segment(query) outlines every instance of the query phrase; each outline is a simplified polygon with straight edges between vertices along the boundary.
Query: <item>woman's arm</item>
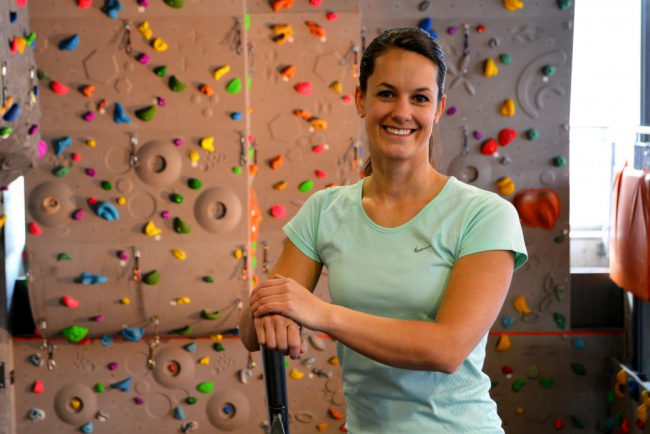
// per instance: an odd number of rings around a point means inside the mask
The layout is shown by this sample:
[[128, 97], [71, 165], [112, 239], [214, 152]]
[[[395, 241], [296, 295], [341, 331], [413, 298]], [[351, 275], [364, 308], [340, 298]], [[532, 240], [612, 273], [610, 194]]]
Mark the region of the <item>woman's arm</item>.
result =
[[[250, 352], [259, 351], [260, 347], [260, 341], [269, 348], [281, 350], [285, 355], [289, 354], [294, 358], [298, 356], [300, 351], [300, 335], [299, 330], [300, 324], [284, 316], [275, 314], [252, 320], [250, 313], [250, 305], [246, 300], [239, 325], [242, 343]], [[280, 257], [271, 271], [270, 276], [279, 273], [289, 276], [305, 288], [313, 291], [319, 279], [323, 265], [304, 255], [287, 237]]]
[[454, 266], [440, 307], [435, 322], [401, 320], [375, 316], [323, 302], [288, 279], [275, 276], [256, 288], [251, 297], [251, 310], [256, 317], [270, 313], [278, 313], [291, 318], [309, 328], [325, 332], [348, 347], [372, 359], [397, 368], [454, 373], [489, 330], [501, 309], [510, 285], [514, 266], [514, 254], [509, 251], [487, 251], [465, 256], [459, 259]]

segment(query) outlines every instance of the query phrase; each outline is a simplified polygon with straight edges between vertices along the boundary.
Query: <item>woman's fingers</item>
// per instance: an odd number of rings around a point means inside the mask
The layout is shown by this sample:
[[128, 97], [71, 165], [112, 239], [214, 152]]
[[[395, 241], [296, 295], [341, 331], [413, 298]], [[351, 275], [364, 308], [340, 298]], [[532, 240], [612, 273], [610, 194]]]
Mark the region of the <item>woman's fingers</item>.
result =
[[287, 355], [288, 343], [287, 331], [287, 327], [283, 321], [275, 321], [275, 334], [277, 349], [279, 351], [284, 355]]
[[[268, 296], [263, 298], [259, 300], [255, 303], [251, 305], [250, 312], [253, 317], [263, 315], [263, 313], [258, 311], [261, 307], [269, 304], [270, 303], [278, 303], [287, 301], [285, 296], [279, 295], [272, 296]], [[280, 313], [279, 311], [275, 313]]]
[[256, 332], [257, 337], [259, 345], [266, 345], [266, 339], [264, 327], [264, 320], [262, 319], [257, 318], [255, 319], [254, 320], [254, 325]]
[[265, 317], [264, 320], [264, 330], [266, 338], [266, 347], [270, 349], [277, 349], [277, 343], [275, 325], [275, 321], [270, 317]]
[[289, 324], [287, 327], [287, 332], [288, 350], [289, 354], [292, 359], [298, 359], [303, 351], [301, 344], [300, 330], [300, 326], [297, 324]]

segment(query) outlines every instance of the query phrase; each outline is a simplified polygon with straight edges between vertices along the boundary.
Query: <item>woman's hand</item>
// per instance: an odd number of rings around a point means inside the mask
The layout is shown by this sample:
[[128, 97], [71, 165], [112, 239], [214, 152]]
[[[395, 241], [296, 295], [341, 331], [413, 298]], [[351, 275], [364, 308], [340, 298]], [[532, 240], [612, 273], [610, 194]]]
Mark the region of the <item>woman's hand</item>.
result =
[[260, 318], [270, 314], [280, 314], [312, 330], [323, 331], [331, 305], [323, 301], [314, 295], [308, 290], [290, 278], [285, 278], [277, 273], [256, 287], [252, 292], [250, 300], [250, 310], [252, 318]]
[[305, 351], [301, 344], [301, 338], [300, 334], [301, 326], [294, 321], [281, 315], [267, 315], [263, 317], [254, 319], [254, 324], [259, 344], [272, 350], [279, 350], [284, 356], [288, 355], [293, 359], [298, 359]]

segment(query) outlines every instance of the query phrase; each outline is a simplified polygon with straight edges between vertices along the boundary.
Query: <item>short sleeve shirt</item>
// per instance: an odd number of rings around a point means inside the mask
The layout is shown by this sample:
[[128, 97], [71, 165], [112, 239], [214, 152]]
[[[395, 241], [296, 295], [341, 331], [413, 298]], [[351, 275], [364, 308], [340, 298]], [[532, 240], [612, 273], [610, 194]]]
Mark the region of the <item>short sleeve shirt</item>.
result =
[[[434, 322], [455, 262], [463, 256], [490, 250], [509, 250], [515, 253], [515, 269], [521, 267], [528, 259], [518, 212], [511, 203], [497, 195], [463, 183], [452, 176], [447, 181], [439, 194], [408, 222], [393, 228], [380, 227], [367, 216], [361, 202], [364, 179], [351, 186], [331, 187], [313, 194], [305, 203], [294, 218], [283, 228], [290, 240], [307, 256], [328, 268], [330, 293], [333, 303], [372, 315], [398, 319]], [[490, 379], [482, 372], [487, 334], [453, 374], [395, 368], [370, 359], [337, 342], [337, 351], [342, 370], [347, 407], [346, 427], [352, 434], [407, 433], [503, 433], [495, 402], [489, 397]]]

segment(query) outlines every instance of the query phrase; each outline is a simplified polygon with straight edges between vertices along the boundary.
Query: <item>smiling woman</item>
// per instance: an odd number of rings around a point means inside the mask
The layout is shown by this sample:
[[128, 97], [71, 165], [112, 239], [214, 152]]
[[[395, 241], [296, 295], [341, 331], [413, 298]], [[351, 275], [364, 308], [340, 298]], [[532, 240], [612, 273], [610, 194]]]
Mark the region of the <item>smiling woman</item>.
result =
[[[446, 71], [443, 54], [435, 40], [418, 28], [389, 29], [373, 41], [363, 55], [359, 85], [355, 92], [357, 112], [365, 120], [370, 156], [364, 179], [353, 185], [327, 188], [312, 195], [292, 220], [283, 228], [288, 238], [281, 256], [267, 279], [254, 289], [240, 324], [243, 343], [253, 352], [261, 345], [299, 358], [301, 326], [328, 334], [335, 339], [343, 377], [347, 408], [346, 429], [353, 434], [456, 432], [461, 433], [503, 433], [496, 407], [489, 394], [491, 381], [482, 371], [488, 332], [497, 317], [510, 285], [513, 271], [528, 259], [518, 215], [512, 204], [493, 193], [484, 191], [437, 172], [432, 161], [433, 131], [445, 107], [444, 80]], [[331, 303], [326, 303], [312, 294], [324, 264], [328, 268]]]

